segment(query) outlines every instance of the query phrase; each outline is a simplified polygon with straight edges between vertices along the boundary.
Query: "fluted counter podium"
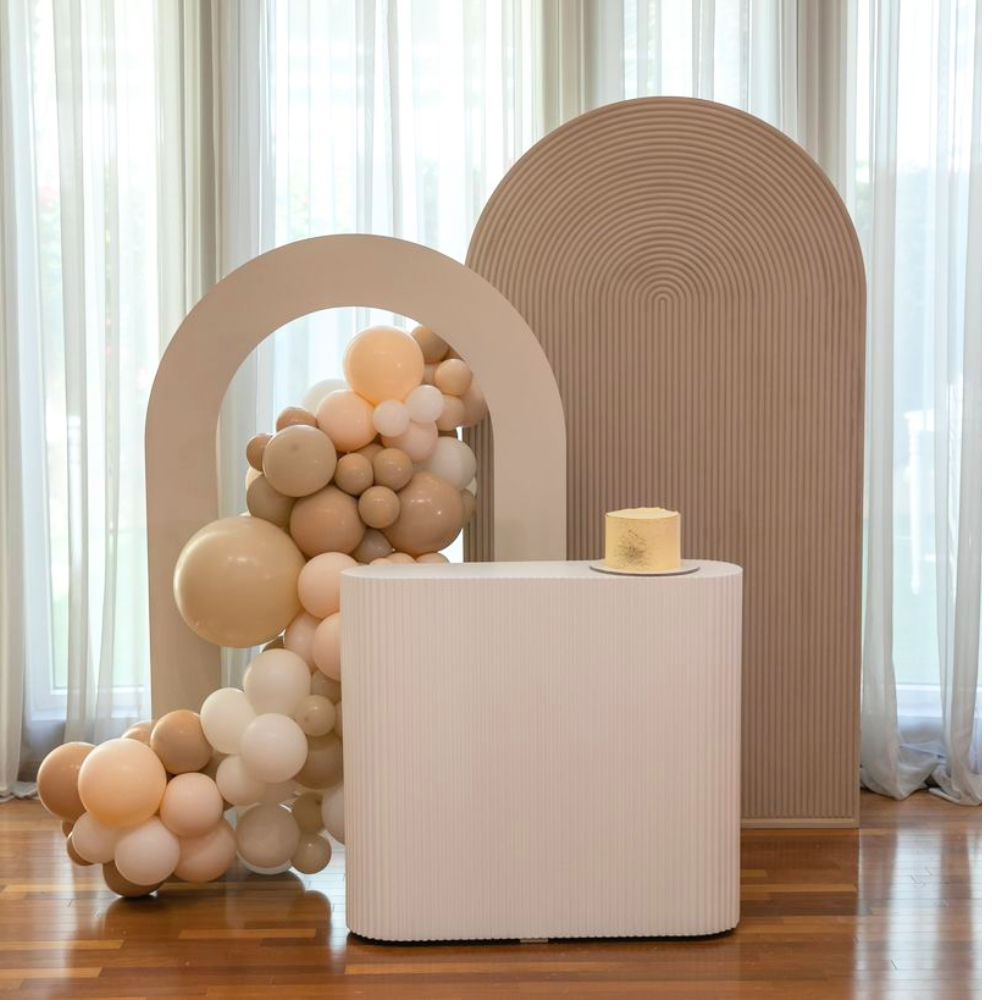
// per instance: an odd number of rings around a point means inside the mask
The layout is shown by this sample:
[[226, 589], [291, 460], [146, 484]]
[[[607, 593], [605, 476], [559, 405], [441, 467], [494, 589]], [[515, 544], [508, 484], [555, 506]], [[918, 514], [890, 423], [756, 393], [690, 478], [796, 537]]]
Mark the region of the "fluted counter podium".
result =
[[691, 576], [638, 577], [598, 574], [585, 561], [360, 567], [342, 576], [342, 639], [347, 857], [347, 923], [354, 933], [384, 941], [702, 935], [731, 929], [739, 917], [741, 568], [705, 560]]

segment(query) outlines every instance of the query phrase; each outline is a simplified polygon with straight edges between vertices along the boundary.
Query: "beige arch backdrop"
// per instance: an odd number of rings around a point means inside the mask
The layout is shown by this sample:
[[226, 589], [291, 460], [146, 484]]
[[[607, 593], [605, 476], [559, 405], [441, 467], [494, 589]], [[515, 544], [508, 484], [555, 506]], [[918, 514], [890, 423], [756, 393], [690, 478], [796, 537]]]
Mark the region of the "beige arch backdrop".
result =
[[490, 408], [494, 428], [491, 549], [500, 560], [565, 558], [566, 474], [565, 429], [559, 391], [547, 359], [525, 321], [493, 286], [462, 264], [425, 247], [395, 239], [363, 235], [339, 235], [311, 239], [283, 246], [246, 263], [212, 288], [187, 316], [164, 353], [151, 391], [146, 424], [146, 468], [152, 693], [154, 716], [178, 707], [196, 708], [220, 682], [220, 650], [189, 631], [176, 608], [172, 592], [173, 567], [182, 548], [193, 532], [218, 517], [217, 425], [225, 392], [240, 363], [272, 332], [303, 315], [328, 308], [355, 306], [377, 308], [409, 317], [435, 330], [461, 354], [476, 373]]
[[[499, 289], [525, 317], [552, 364], [564, 403], [568, 440], [568, 556], [578, 559], [600, 556], [603, 512], [624, 506], [663, 505], [682, 511], [685, 554], [741, 564], [745, 570], [743, 738], [743, 814], [748, 825], [855, 825], [858, 817], [858, 732], [860, 649], [865, 287], [862, 257], [849, 216], [829, 180], [801, 148], [764, 122], [728, 107], [692, 99], [650, 98], [604, 107], [572, 121], [536, 144], [508, 173], [485, 208], [471, 242], [466, 262]], [[466, 544], [472, 559], [492, 554], [488, 509]], [[491, 446], [488, 428], [472, 437], [487, 471]]]

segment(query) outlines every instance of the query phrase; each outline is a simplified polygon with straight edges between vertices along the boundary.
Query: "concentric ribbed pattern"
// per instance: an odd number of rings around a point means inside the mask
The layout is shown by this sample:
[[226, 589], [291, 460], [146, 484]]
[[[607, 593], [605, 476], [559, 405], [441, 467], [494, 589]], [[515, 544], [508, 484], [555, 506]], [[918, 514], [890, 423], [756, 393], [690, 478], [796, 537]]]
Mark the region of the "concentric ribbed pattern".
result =
[[[603, 512], [643, 504], [681, 510], [686, 555], [732, 561], [745, 567], [743, 810], [748, 823], [850, 824], [857, 819], [864, 325], [864, 280], [861, 254], [845, 208], [818, 167], [790, 140], [757, 119], [720, 105], [688, 99], [652, 98], [605, 107], [574, 120], [539, 143], [512, 168], [487, 205], [472, 239], [467, 263], [490, 280], [522, 313], [549, 357], [563, 396], [568, 436], [568, 557], [600, 557]], [[490, 558], [492, 527], [487, 503], [468, 542], [469, 558]], [[481, 494], [489, 496], [489, 430], [470, 435], [481, 460]]]
[[347, 832], [347, 922], [353, 932], [381, 940], [419, 940], [711, 934], [733, 927], [739, 918], [739, 787], [741, 570], [725, 563], [706, 563], [691, 577], [619, 578], [593, 572], [585, 562], [388, 567], [351, 570], [343, 576], [343, 671]]

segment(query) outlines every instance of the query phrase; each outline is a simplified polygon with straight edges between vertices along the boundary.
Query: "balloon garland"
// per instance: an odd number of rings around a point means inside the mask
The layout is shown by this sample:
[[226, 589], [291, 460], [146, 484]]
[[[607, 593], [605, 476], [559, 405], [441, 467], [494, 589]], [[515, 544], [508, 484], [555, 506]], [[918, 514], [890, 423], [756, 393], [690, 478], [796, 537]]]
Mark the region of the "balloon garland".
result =
[[[344, 843], [342, 712], [340, 693], [340, 573], [353, 565], [448, 561], [442, 552], [476, 514], [476, 459], [456, 431], [484, 419], [487, 405], [469, 367], [435, 333], [420, 325], [411, 332], [380, 325], [358, 333], [343, 357], [346, 380], [325, 380], [310, 388], [301, 404], [281, 411], [272, 434], [257, 434], [247, 443], [246, 515], [223, 518], [199, 530], [185, 545], [175, 568], [174, 593], [182, 617], [195, 634], [222, 647], [264, 647], [247, 666], [241, 687], [215, 690], [197, 712], [182, 709], [130, 727], [121, 736], [98, 745], [73, 741], [56, 748], [43, 760], [37, 779], [40, 801], [62, 824], [68, 857], [77, 865], [100, 865], [107, 888], [128, 899], [153, 893], [170, 877], [201, 883], [220, 878], [237, 856], [250, 871], [269, 873], [292, 867], [305, 875], [321, 871], [332, 857], [331, 839]], [[239, 813], [234, 825], [225, 817], [229, 809]]]

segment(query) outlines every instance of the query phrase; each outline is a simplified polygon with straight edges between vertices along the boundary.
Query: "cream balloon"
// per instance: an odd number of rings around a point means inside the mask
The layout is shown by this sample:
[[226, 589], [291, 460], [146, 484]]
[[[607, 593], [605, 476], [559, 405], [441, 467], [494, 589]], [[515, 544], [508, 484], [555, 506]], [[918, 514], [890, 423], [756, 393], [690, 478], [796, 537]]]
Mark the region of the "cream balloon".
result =
[[261, 804], [252, 808], [240, 817], [236, 829], [237, 848], [241, 858], [252, 865], [264, 868], [273, 868], [289, 862], [298, 845], [300, 834], [298, 826], [289, 810], [278, 804]]
[[206, 737], [215, 750], [225, 754], [238, 754], [243, 733], [256, 714], [250, 700], [243, 691], [231, 687], [217, 690], [208, 696], [202, 704], [200, 715], [202, 727]]
[[323, 870], [331, 860], [332, 854], [332, 846], [327, 838], [318, 833], [302, 833], [300, 837], [297, 847], [291, 859], [292, 867], [303, 874], [315, 874]]
[[341, 379], [327, 379], [316, 383], [308, 389], [302, 400], [302, 407], [315, 415], [321, 401], [330, 393], [349, 389], [347, 382]]
[[323, 736], [330, 732], [333, 728], [336, 716], [336, 710], [333, 702], [321, 695], [315, 695], [309, 694], [297, 706], [294, 712], [293, 718], [307, 736]]
[[273, 784], [286, 781], [295, 776], [305, 763], [309, 749], [306, 736], [294, 720], [283, 714], [267, 713], [256, 717], [245, 730], [241, 744], [240, 756], [249, 774], [266, 783]]
[[251, 660], [244, 674], [243, 687], [256, 713], [277, 713], [292, 716], [301, 701], [308, 696], [310, 689], [311, 671], [306, 661], [287, 647], [262, 652]]
[[445, 394], [453, 396], [460, 396], [468, 390], [473, 378], [471, 370], [465, 362], [457, 358], [447, 359], [439, 364], [435, 372], [434, 379], [435, 385]]
[[90, 864], [103, 864], [113, 860], [115, 845], [124, 831], [120, 828], [112, 827], [102, 823], [92, 815], [85, 812], [75, 822], [71, 836], [72, 845], [77, 854]]
[[339, 679], [341, 670], [340, 613], [336, 613], [322, 620], [317, 626], [313, 637], [312, 656], [318, 670], [330, 678]]
[[344, 356], [344, 370], [346, 379], [356, 393], [375, 404], [388, 400], [403, 400], [413, 388], [420, 384], [423, 375], [424, 359], [421, 349], [415, 340], [402, 330], [386, 326], [375, 326], [362, 331], [349, 343]]
[[208, 833], [223, 816], [223, 799], [215, 781], [205, 774], [191, 772], [178, 775], [169, 781], [159, 809], [160, 820], [170, 831], [179, 837], [197, 837]]
[[314, 669], [315, 665], [312, 655], [312, 646], [315, 632], [320, 620], [305, 612], [301, 612], [287, 627], [283, 637], [285, 649], [293, 652], [305, 661], [310, 670]]
[[299, 576], [298, 583], [298, 592], [300, 603], [309, 614], [321, 619], [340, 610], [340, 584], [341, 574], [344, 570], [358, 564], [352, 556], [337, 552], [321, 553], [307, 562]]
[[410, 414], [408, 408], [404, 403], [394, 399], [390, 399], [379, 403], [375, 408], [373, 415], [373, 423], [379, 434], [386, 436], [397, 436], [405, 432], [410, 422]]
[[397, 448], [405, 452], [413, 462], [419, 462], [429, 457], [433, 452], [438, 440], [438, 428], [432, 423], [425, 424], [411, 421], [407, 429], [402, 435], [390, 437], [383, 437], [383, 443], [390, 448]]
[[423, 470], [431, 473], [460, 491], [466, 487], [476, 475], [477, 467], [476, 457], [471, 448], [464, 442], [456, 438], [441, 437], [433, 454], [418, 467]]
[[319, 428], [330, 438], [338, 452], [356, 451], [373, 441], [376, 435], [373, 419], [373, 407], [368, 401], [350, 390], [336, 391], [325, 397], [317, 407], [316, 414]]
[[80, 798], [88, 813], [105, 825], [113, 827], [135, 826], [154, 814], [159, 807], [166, 785], [166, 774], [163, 764], [151, 748], [136, 740], [114, 739], [97, 746], [84, 759], [79, 771], [78, 786]]
[[226, 802], [234, 806], [248, 806], [261, 802], [268, 789], [265, 783], [249, 773], [241, 756], [237, 754], [226, 758], [220, 763], [216, 773], [216, 782], [220, 793]]
[[406, 406], [410, 419], [423, 423], [435, 423], [440, 416], [444, 406], [443, 395], [436, 386], [426, 385], [420, 385], [409, 394], [406, 399]]
[[188, 626], [202, 638], [221, 646], [244, 648], [264, 643], [280, 632], [299, 610], [296, 585], [304, 560], [293, 541], [275, 525], [259, 518], [239, 516], [221, 519], [201, 529], [186, 544], [177, 562], [174, 577], [174, 594], [180, 612]]
[[342, 783], [324, 793], [322, 802], [321, 813], [324, 827], [336, 841], [342, 844], [346, 843], [344, 799], [344, 789]]
[[263, 468], [264, 476], [278, 492], [290, 497], [302, 497], [315, 492], [330, 482], [334, 474], [337, 461], [337, 453], [333, 443], [326, 433], [316, 427], [303, 424], [296, 424], [279, 431], [267, 444], [263, 458]]
[[123, 833], [115, 845], [114, 862], [119, 873], [130, 882], [141, 886], [158, 885], [167, 879], [177, 866], [180, 856], [180, 845], [177, 836], [168, 829], [160, 819], [154, 817]]
[[202, 883], [212, 881], [222, 876], [227, 870], [236, 856], [237, 845], [235, 833], [229, 823], [222, 820], [206, 833], [199, 836], [182, 838], [179, 843], [179, 859], [174, 871], [176, 877], [187, 882]]

